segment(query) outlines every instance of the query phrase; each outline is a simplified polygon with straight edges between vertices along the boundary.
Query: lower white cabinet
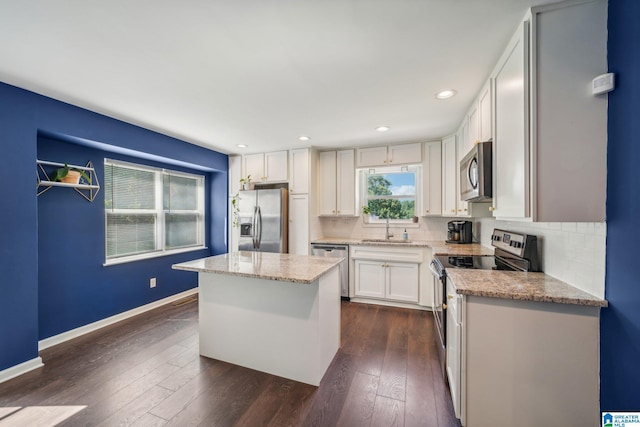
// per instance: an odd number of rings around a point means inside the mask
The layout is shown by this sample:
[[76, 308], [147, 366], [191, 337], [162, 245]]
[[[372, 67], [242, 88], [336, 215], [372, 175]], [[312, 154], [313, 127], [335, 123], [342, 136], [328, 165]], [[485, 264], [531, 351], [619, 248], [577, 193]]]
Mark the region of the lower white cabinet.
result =
[[355, 280], [355, 295], [364, 297], [381, 298], [385, 298], [385, 290], [386, 272], [384, 267], [384, 263], [378, 261], [360, 260], [355, 260], [355, 272], [354, 276]]
[[547, 425], [562, 426], [597, 426], [599, 417], [599, 307], [484, 297], [456, 294], [455, 283], [447, 277], [447, 372], [455, 413], [464, 427], [490, 426], [500, 425], [524, 427], [534, 427]]
[[374, 298], [381, 298], [398, 301], [414, 303], [418, 303], [419, 271], [419, 265], [415, 263], [397, 263], [363, 260], [355, 260], [355, 296]]
[[432, 276], [429, 271], [428, 263], [431, 258], [431, 252], [430, 248], [416, 247], [350, 245], [350, 253], [353, 285], [350, 297], [380, 300], [424, 306], [430, 306], [432, 302]]
[[419, 286], [419, 265], [414, 263], [385, 263], [386, 267], [386, 298], [399, 301], [417, 303], [419, 294], [418, 290]]

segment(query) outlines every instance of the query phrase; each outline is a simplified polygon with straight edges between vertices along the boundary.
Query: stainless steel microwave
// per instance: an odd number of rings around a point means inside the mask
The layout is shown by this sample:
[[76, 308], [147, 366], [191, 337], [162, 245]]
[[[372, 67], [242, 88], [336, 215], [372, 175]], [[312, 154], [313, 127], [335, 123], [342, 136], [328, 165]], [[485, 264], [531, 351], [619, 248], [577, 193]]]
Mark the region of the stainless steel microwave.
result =
[[485, 142], [480, 142], [476, 143], [469, 153], [460, 161], [460, 183], [461, 199], [470, 202], [490, 201], [492, 198], [492, 140]]

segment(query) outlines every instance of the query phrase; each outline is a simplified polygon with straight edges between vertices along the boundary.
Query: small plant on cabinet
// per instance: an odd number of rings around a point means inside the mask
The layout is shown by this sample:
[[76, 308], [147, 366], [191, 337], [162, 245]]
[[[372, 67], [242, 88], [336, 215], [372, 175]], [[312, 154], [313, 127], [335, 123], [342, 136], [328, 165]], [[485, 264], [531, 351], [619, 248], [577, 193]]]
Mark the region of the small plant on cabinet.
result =
[[244, 190], [248, 190], [251, 182], [251, 175], [249, 175], [245, 178], [241, 178], [240, 180], [241, 188]]

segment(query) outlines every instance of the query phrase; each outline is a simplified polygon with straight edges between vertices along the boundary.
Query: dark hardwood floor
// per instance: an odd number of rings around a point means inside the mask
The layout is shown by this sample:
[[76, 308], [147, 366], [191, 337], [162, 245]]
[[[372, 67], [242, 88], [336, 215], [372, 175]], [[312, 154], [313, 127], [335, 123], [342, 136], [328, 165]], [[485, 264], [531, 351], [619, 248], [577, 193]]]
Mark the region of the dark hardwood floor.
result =
[[342, 345], [319, 388], [199, 356], [198, 347], [197, 301], [193, 298], [168, 305], [40, 352], [46, 366], [0, 385], [0, 427], [17, 426], [209, 426], [460, 426], [454, 416], [450, 396], [439, 369], [430, 312], [353, 303], [342, 303]]

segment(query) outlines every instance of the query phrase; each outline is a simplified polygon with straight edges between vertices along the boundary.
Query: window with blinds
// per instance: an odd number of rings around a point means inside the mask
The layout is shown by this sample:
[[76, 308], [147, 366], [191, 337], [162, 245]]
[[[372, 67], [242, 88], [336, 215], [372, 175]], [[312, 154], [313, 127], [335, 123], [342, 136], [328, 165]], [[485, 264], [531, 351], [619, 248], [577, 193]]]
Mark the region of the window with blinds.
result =
[[159, 256], [204, 247], [204, 176], [156, 168], [113, 160], [105, 159], [104, 185], [105, 195], [106, 245], [106, 264]]

